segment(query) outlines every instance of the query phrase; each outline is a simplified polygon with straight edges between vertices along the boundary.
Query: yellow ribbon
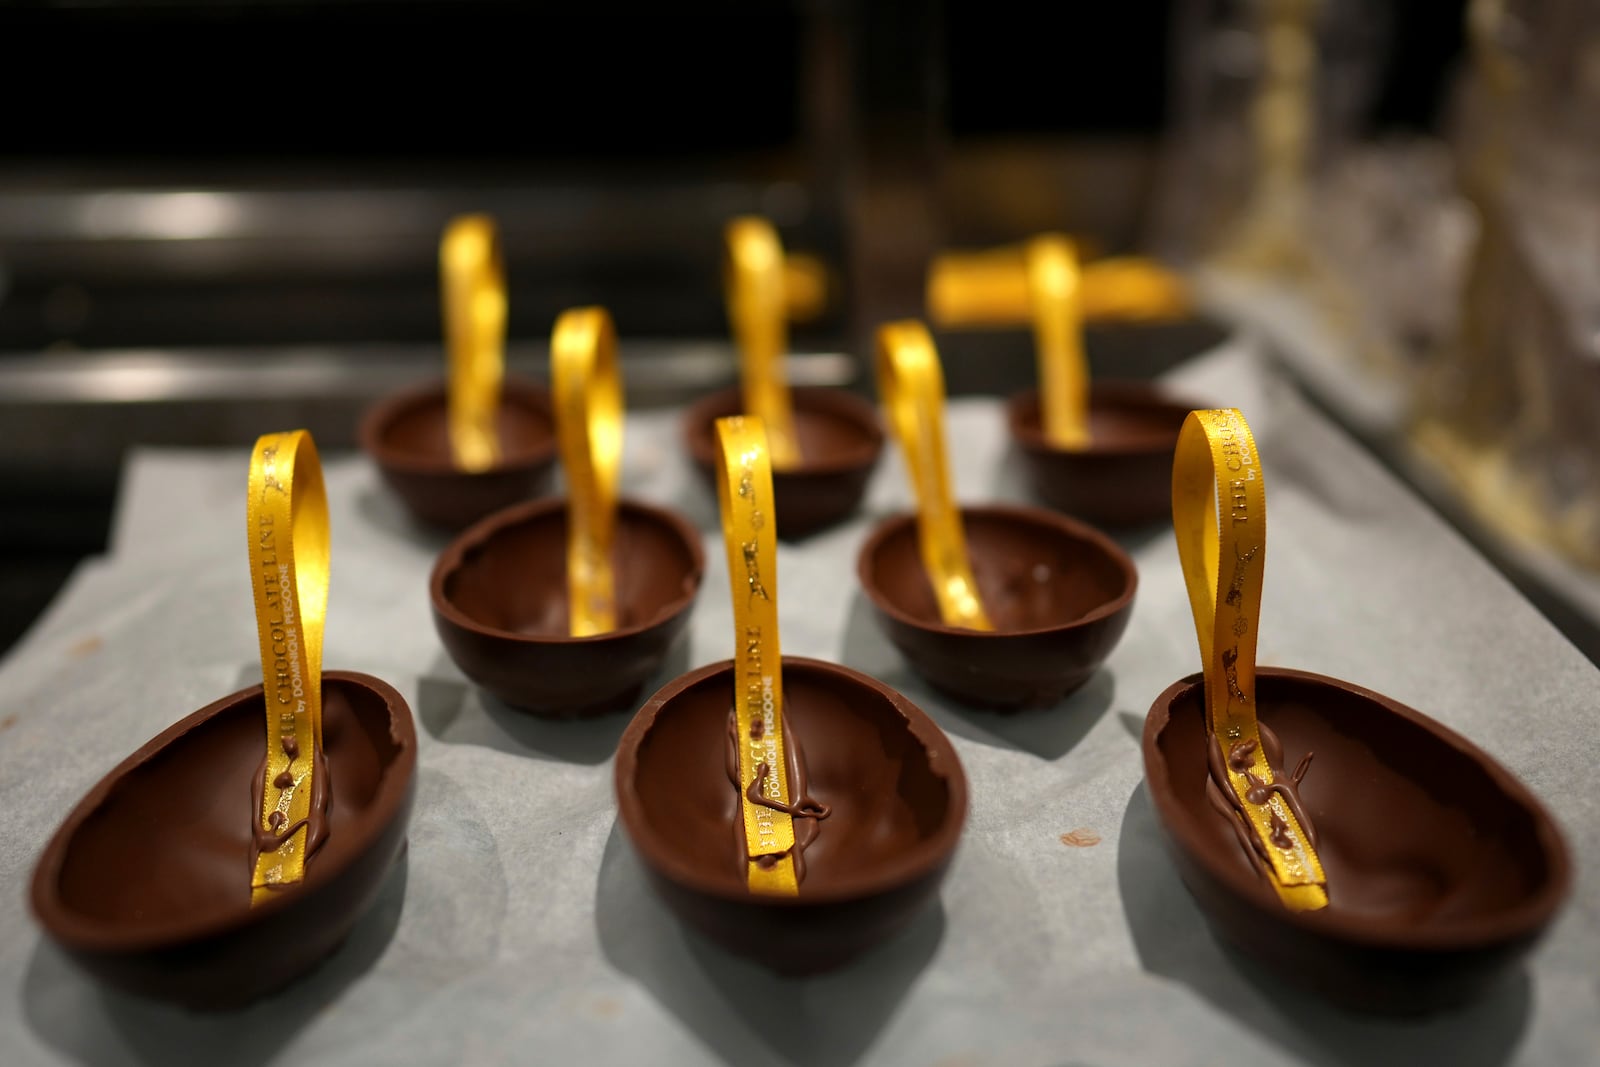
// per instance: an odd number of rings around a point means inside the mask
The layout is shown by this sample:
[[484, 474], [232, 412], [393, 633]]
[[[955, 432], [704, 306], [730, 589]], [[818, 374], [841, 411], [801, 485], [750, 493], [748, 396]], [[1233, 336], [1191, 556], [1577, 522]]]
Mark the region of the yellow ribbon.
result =
[[1133, 257], [1111, 258], [1081, 267], [1074, 242], [1059, 234], [1044, 234], [1023, 245], [982, 252], [946, 254], [936, 258], [928, 278], [928, 303], [933, 320], [942, 327], [1005, 326], [1030, 321], [1035, 333], [1041, 401], [1041, 424], [1047, 440], [1060, 449], [1081, 449], [1088, 444], [1088, 366], [1082, 339], [1082, 323], [1091, 320], [1147, 320], [1178, 317], [1189, 312], [1188, 292], [1181, 279], [1150, 260]]
[[1077, 253], [1070, 241], [1058, 235], [1044, 235], [1027, 243], [1025, 257], [1040, 385], [1041, 423], [1047, 442], [1060, 449], [1083, 449], [1089, 442], [1088, 407], [1089, 370], [1083, 344], [1080, 304], [1081, 276]]
[[876, 363], [879, 394], [903, 453], [917, 500], [919, 541], [922, 559], [945, 624], [986, 632], [994, 629], [983, 607], [972, 572], [960, 517], [949, 483], [943, 425], [944, 385], [942, 371], [933, 341], [920, 321], [908, 320], [884, 325], [878, 330]]
[[[929, 270], [926, 296], [930, 317], [941, 328], [994, 328], [1029, 323], [1035, 315], [1026, 259], [1026, 244], [976, 252], [955, 252], [938, 255]], [[1182, 277], [1149, 258], [1128, 256], [1097, 259], [1081, 265], [1080, 310], [1085, 322], [1118, 321], [1158, 321], [1182, 318], [1192, 313], [1192, 296]]]
[[802, 459], [794, 429], [791, 398], [782, 363], [787, 349], [787, 304], [785, 296], [785, 257], [775, 229], [765, 219], [740, 216], [725, 227], [726, 260], [725, 285], [730, 322], [740, 356], [744, 411], [761, 418], [766, 423], [772, 464], [781, 469], [797, 467]]
[[[1327, 905], [1326, 880], [1318, 856], [1289, 805], [1274, 791], [1261, 804], [1248, 801], [1249, 774], [1270, 785], [1275, 779], [1261, 744], [1255, 705], [1256, 657], [1266, 538], [1265, 492], [1257, 450], [1249, 427], [1237, 409], [1192, 411], [1182, 428], [1173, 461], [1173, 520], [1204, 668], [1206, 703], [1211, 731], [1229, 757], [1224, 761], [1229, 783], [1272, 871], [1274, 887], [1289, 910], [1314, 910]], [[1241, 742], [1253, 742], [1247, 767], [1229, 751]], [[1273, 843], [1273, 820], [1279, 823], [1278, 839], [1290, 841], [1288, 848]]]
[[765, 775], [760, 794], [780, 805], [790, 804], [784, 736], [781, 656], [777, 612], [776, 533], [768, 439], [762, 420], [753, 416], [735, 416], [717, 420], [718, 464], [717, 487], [729, 569], [735, 633], [735, 704], [740, 795], [748, 852], [748, 886], [752, 893], [797, 896], [798, 884], [793, 859], [795, 839], [792, 816], [749, 799], [764, 764]]
[[281, 842], [274, 848], [259, 851], [252, 879], [252, 904], [265, 899], [274, 888], [303, 880], [318, 756], [322, 746], [321, 699], [322, 650], [330, 565], [328, 509], [319, 458], [310, 433], [299, 430], [260, 436], [252, 451], [248, 482], [247, 517], [252, 585], [263, 677], [267, 739], [261, 811], [257, 812], [261, 833]]
[[465, 215], [451, 221], [440, 243], [440, 263], [449, 370], [448, 391], [448, 435], [455, 463], [466, 471], [481, 471], [495, 464], [500, 454], [496, 420], [503, 374], [507, 306], [500, 250], [493, 221], [485, 215]]
[[616, 523], [617, 484], [623, 441], [623, 404], [613, 321], [604, 307], [570, 309], [558, 317], [551, 340], [551, 373], [559, 447], [568, 491], [567, 579], [569, 598], [569, 630], [574, 638], [604, 633], [616, 628], [612, 554]]

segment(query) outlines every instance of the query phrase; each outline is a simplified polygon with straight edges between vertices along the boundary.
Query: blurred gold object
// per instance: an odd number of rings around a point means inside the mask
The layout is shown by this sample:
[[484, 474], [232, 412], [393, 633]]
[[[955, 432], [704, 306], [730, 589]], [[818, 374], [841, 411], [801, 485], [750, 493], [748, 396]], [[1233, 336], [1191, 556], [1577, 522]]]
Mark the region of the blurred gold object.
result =
[[984, 610], [972, 572], [961, 520], [950, 486], [944, 435], [944, 382], [937, 352], [925, 326], [917, 320], [884, 324], [877, 333], [877, 370], [879, 394], [900, 445], [917, 500], [919, 542], [922, 560], [945, 624], [984, 632], [995, 629]]
[[1219, 256], [1224, 265], [1253, 272], [1270, 272], [1290, 269], [1304, 271], [1310, 266], [1304, 241], [1304, 211], [1312, 143], [1316, 127], [1315, 93], [1318, 59], [1314, 26], [1323, 0], [1263, 0], [1260, 30], [1263, 47], [1263, 71], [1251, 113], [1256, 166], [1250, 200], [1236, 234]]
[[1075, 243], [1061, 234], [1044, 234], [1017, 246], [972, 253], [947, 253], [936, 258], [928, 275], [927, 300], [931, 317], [941, 327], [992, 327], [1031, 323], [1035, 334], [1043, 429], [1048, 440], [1059, 448], [1081, 448], [1088, 444], [1088, 368], [1082, 340], [1082, 326], [1085, 320], [1149, 321], [1182, 317], [1191, 311], [1188, 289], [1180, 277], [1151, 260], [1124, 256], [1082, 266]]
[[[941, 253], [929, 270], [926, 298], [930, 318], [940, 328], [997, 328], [1031, 323], [1035, 319], [1027, 265], [1027, 245], [1019, 244], [986, 251]], [[1182, 277], [1148, 257], [1125, 256], [1093, 260], [1080, 266], [1079, 309], [1084, 322], [1136, 322], [1181, 319], [1193, 313], [1190, 289]]]
[[616, 627], [612, 553], [616, 524], [617, 483], [623, 443], [623, 405], [614, 323], [604, 307], [588, 307], [566, 310], [557, 320], [551, 339], [551, 376], [558, 439], [568, 495], [567, 581], [569, 597], [569, 633], [576, 638], [605, 633]]
[[724, 280], [730, 323], [739, 354], [745, 413], [761, 417], [765, 425], [771, 462], [778, 470], [798, 466], [801, 456], [794, 429], [791, 399], [782, 361], [788, 350], [787, 324], [793, 307], [804, 313], [815, 314], [826, 291], [825, 274], [816, 260], [787, 260], [775, 229], [766, 219], [746, 215], [730, 221], [725, 229], [726, 263]]
[[483, 471], [500, 459], [496, 417], [502, 383], [507, 309], [503, 269], [494, 222], [486, 215], [462, 215], [450, 221], [440, 244], [440, 264], [445, 328], [448, 354], [448, 435], [455, 464], [468, 471]]

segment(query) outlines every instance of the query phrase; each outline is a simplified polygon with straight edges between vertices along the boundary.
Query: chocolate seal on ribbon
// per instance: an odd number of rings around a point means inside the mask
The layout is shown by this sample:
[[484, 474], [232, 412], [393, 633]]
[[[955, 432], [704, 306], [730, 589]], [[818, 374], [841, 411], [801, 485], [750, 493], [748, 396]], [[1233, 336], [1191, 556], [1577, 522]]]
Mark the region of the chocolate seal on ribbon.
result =
[[795, 837], [791, 806], [783, 722], [783, 692], [777, 608], [776, 532], [768, 441], [763, 421], [752, 415], [718, 419], [716, 428], [718, 463], [717, 486], [730, 578], [735, 635], [735, 709], [738, 780], [747, 850], [749, 887], [752, 893], [797, 896], [798, 880], [794, 859]]
[[569, 630], [573, 637], [593, 636], [616, 628], [613, 553], [616, 524], [617, 481], [623, 442], [623, 404], [613, 321], [604, 307], [569, 309], [558, 318], [551, 339], [551, 373], [558, 438], [568, 493], [567, 579], [569, 598]]
[[441, 239], [440, 260], [444, 318], [448, 353], [448, 436], [455, 463], [466, 471], [482, 471], [493, 465], [501, 457], [496, 420], [502, 385], [507, 307], [502, 263], [494, 223], [487, 215], [465, 215], [452, 220]]
[[322, 747], [321, 692], [322, 651], [330, 566], [328, 509], [319, 457], [309, 432], [301, 430], [260, 436], [252, 451], [248, 482], [247, 516], [250, 569], [262, 667], [267, 741], [256, 814], [251, 903], [258, 903], [278, 887], [303, 881], [306, 863], [325, 840], [328, 775]]
[[1179, 553], [1203, 661], [1212, 783], [1229, 793], [1227, 800], [1238, 821], [1236, 830], [1288, 909], [1299, 911], [1327, 906], [1326, 879], [1294, 787], [1302, 771], [1280, 777], [1270, 764], [1256, 713], [1255, 672], [1266, 538], [1265, 490], [1256, 447], [1249, 427], [1237, 409], [1191, 411], [1180, 433], [1173, 468], [1173, 518]]
[[775, 229], [764, 218], [740, 217], [728, 223], [725, 230], [726, 257], [724, 282], [730, 323], [740, 357], [741, 382], [745, 412], [762, 419], [766, 426], [772, 463], [781, 469], [797, 467], [802, 459], [794, 428], [791, 398], [782, 365], [788, 344], [787, 333], [788, 302], [785, 295], [785, 256]]
[[995, 629], [985, 613], [973, 575], [962, 525], [949, 483], [943, 425], [944, 383], [937, 352], [925, 326], [914, 319], [884, 325], [878, 330], [876, 366], [879, 392], [893, 432], [902, 450], [917, 500], [919, 544], [923, 563], [945, 624], [988, 632]]

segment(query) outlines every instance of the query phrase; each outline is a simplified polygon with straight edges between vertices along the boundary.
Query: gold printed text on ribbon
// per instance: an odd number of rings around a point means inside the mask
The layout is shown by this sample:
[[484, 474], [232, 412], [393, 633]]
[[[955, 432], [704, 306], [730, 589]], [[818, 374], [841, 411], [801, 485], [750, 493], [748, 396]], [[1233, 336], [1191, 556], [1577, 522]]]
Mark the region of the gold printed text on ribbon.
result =
[[924, 566], [946, 624], [984, 632], [994, 629], [984, 610], [971, 568], [959, 512], [955, 504], [949, 480], [944, 435], [944, 382], [937, 352], [925, 327], [918, 321], [910, 320], [882, 325], [877, 334], [877, 373], [879, 393], [900, 446], [917, 497], [919, 545]]
[[730, 322], [740, 359], [744, 412], [761, 418], [766, 425], [772, 464], [781, 469], [798, 467], [801, 457], [793, 423], [792, 403], [782, 363], [788, 347], [784, 252], [775, 229], [763, 218], [742, 216], [729, 222], [725, 231], [726, 257], [725, 289]]
[[302, 430], [261, 436], [252, 450], [248, 482], [247, 516], [251, 577], [262, 667], [266, 722], [266, 752], [261, 809], [254, 814], [259, 826], [258, 840], [277, 841], [276, 848], [260, 848], [252, 878], [252, 902], [259, 902], [276, 887], [300, 882], [304, 878], [313, 796], [317, 792], [318, 754], [321, 750], [321, 686], [322, 648], [330, 565], [328, 512], [319, 458], [310, 434]]
[[472, 472], [486, 469], [498, 461], [500, 452], [496, 421], [503, 375], [505, 325], [507, 313], [503, 268], [494, 223], [485, 215], [467, 215], [452, 220], [440, 243], [440, 263], [448, 362], [448, 436], [454, 459], [458, 467]]
[[575, 638], [605, 633], [616, 628], [613, 557], [616, 522], [617, 481], [623, 441], [623, 405], [614, 324], [604, 308], [590, 307], [567, 310], [556, 322], [551, 341], [551, 373], [559, 446], [568, 489], [567, 573], [569, 600], [569, 631]]
[[781, 806], [790, 804], [783, 722], [783, 694], [777, 610], [776, 542], [770, 459], [765, 428], [757, 416], [738, 416], [717, 420], [718, 464], [717, 485], [730, 578], [735, 634], [735, 710], [741, 807], [749, 858], [748, 885], [752, 893], [797, 896], [798, 884], [793, 858], [795, 840], [792, 816], [749, 799], [764, 764], [763, 796]]
[[1265, 488], [1253, 435], [1237, 409], [1192, 411], [1181, 430], [1173, 469], [1173, 517], [1179, 552], [1203, 662], [1209, 727], [1224, 750], [1249, 754], [1226, 760], [1227, 780], [1272, 872], [1273, 884], [1285, 906], [1292, 910], [1313, 910], [1326, 906], [1325, 876], [1319, 858], [1295, 814], [1275, 791], [1261, 804], [1249, 802], [1250, 778], [1271, 784], [1275, 778], [1261, 745], [1256, 708], [1256, 657], [1266, 544]]

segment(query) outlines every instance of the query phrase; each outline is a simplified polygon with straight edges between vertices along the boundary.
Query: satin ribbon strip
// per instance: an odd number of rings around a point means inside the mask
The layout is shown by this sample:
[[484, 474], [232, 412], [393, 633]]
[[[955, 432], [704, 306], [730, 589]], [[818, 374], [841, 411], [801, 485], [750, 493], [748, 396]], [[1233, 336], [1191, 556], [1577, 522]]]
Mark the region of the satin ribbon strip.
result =
[[501, 254], [493, 220], [483, 215], [465, 215], [451, 221], [440, 243], [440, 262], [443, 308], [448, 356], [448, 436], [455, 464], [465, 471], [482, 471], [492, 466], [501, 458], [496, 420], [503, 376], [507, 305]]
[[248, 478], [247, 516], [250, 566], [263, 678], [266, 721], [266, 752], [261, 810], [255, 814], [262, 834], [281, 841], [275, 849], [259, 851], [252, 878], [252, 903], [262, 900], [275, 888], [304, 880], [312, 800], [322, 743], [321, 668], [330, 565], [328, 509], [319, 457], [310, 433], [299, 430], [261, 436], [253, 448]]
[[730, 323], [740, 358], [741, 385], [745, 412], [761, 418], [766, 425], [772, 464], [781, 470], [797, 467], [802, 459], [794, 429], [791, 397], [782, 363], [788, 347], [784, 252], [775, 230], [764, 218], [740, 217], [728, 223], [725, 229], [726, 258], [725, 287]]
[[1229, 784], [1271, 867], [1273, 886], [1289, 910], [1314, 910], [1327, 905], [1325, 876], [1318, 855], [1292, 810], [1275, 791], [1262, 804], [1248, 801], [1249, 775], [1269, 785], [1275, 780], [1260, 739], [1256, 709], [1256, 658], [1266, 539], [1265, 490], [1255, 443], [1244, 417], [1235, 409], [1192, 411], [1183, 425], [1175, 453], [1172, 485], [1174, 528], [1203, 663], [1209, 729], [1225, 751], [1245, 751], [1240, 742], [1252, 743], [1245, 758], [1230, 757], [1225, 764]]
[[558, 318], [551, 339], [551, 375], [559, 449], [567, 485], [567, 576], [570, 635], [577, 637], [597, 635], [616, 628], [613, 552], [616, 526], [617, 487], [623, 440], [623, 405], [615, 329], [609, 313], [599, 306], [567, 310]]
[[970, 564], [962, 525], [949, 482], [943, 423], [944, 381], [938, 355], [927, 329], [917, 320], [908, 320], [880, 326], [877, 336], [876, 366], [879, 392], [891, 428], [900, 445], [917, 499], [919, 544], [923, 563], [945, 624], [983, 632], [995, 629], [984, 611]]
[[1041, 426], [1047, 442], [1060, 449], [1081, 449], [1089, 445], [1089, 370], [1083, 343], [1083, 324], [1089, 317], [1127, 319], [1171, 317], [1188, 311], [1187, 290], [1176, 276], [1147, 260], [1122, 258], [1083, 268], [1074, 242], [1059, 234], [1044, 234], [1021, 246], [980, 253], [945, 255], [936, 260], [929, 277], [928, 302], [935, 321], [946, 326], [1002, 326], [1030, 322], [1035, 334], [1040, 397]]
[[[1035, 313], [1029, 283], [1025, 244], [987, 251], [943, 253], [935, 259], [929, 271], [926, 296], [930, 318], [938, 328], [978, 329], [1015, 326], [1030, 323]], [[1131, 256], [1097, 259], [1081, 264], [1080, 309], [1084, 322], [1154, 322], [1184, 318], [1193, 313], [1193, 297], [1183, 278], [1152, 259]]]
[[1024, 251], [1038, 366], [1041, 426], [1047, 441], [1057, 449], [1082, 449], [1089, 444], [1088, 394], [1089, 371], [1082, 338], [1081, 277], [1076, 250], [1066, 238], [1050, 234], [1029, 241]]
[[777, 605], [776, 539], [771, 472], [767, 435], [762, 420], [753, 416], [735, 416], [717, 420], [718, 495], [729, 570], [735, 634], [735, 706], [741, 805], [749, 858], [748, 883], [751, 893], [790, 896], [799, 894], [793, 854], [796, 839], [791, 815], [752, 801], [748, 796], [763, 766], [766, 773], [761, 795], [783, 806], [790, 803], [787, 760], [783, 730], [783, 697]]

